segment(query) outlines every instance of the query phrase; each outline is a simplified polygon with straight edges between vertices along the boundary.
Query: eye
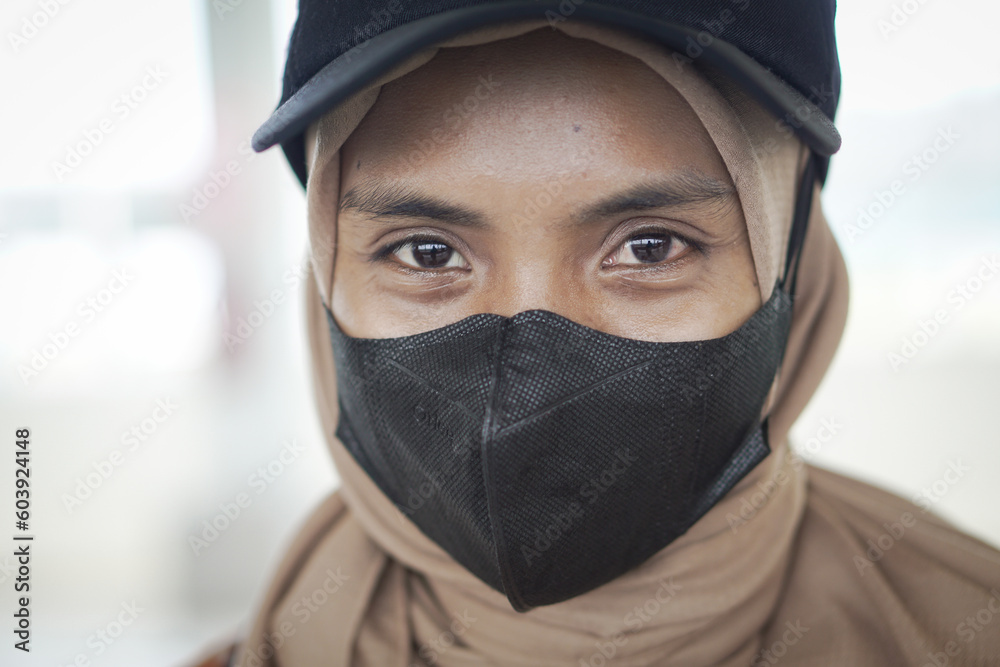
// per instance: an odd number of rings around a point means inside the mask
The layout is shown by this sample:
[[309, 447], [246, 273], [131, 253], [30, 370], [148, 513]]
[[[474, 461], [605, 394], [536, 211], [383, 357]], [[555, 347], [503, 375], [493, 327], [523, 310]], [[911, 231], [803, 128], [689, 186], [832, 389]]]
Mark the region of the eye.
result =
[[462, 256], [450, 246], [437, 239], [415, 239], [411, 238], [402, 241], [390, 247], [387, 254], [391, 254], [401, 263], [411, 268], [420, 270], [425, 269], [467, 268], [468, 264]]
[[685, 240], [675, 235], [665, 231], [655, 231], [653, 232], [641, 232], [631, 237], [603, 262], [603, 266], [657, 264], [672, 261], [678, 259], [687, 253], [692, 246]]

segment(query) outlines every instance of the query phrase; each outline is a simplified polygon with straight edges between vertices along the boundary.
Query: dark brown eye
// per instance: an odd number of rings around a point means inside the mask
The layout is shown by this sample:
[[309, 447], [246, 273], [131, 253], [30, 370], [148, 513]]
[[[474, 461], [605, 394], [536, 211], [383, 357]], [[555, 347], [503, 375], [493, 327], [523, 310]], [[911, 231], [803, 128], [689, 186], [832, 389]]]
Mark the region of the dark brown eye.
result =
[[671, 239], [664, 235], [645, 235], [631, 239], [627, 242], [633, 256], [638, 261], [644, 263], [655, 263], [660, 262], [667, 258], [671, 243]]
[[424, 268], [438, 268], [446, 265], [452, 254], [453, 250], [448, 246], [444, 244], [433, 242], [422, 242], [413, 245], [412, 254], [417, 264]]
[[409, 267], [419, 269], [436, 269], [452, 267], [463, 267], [467, 265], [461, 255], [448, 245], [440, 241], [432, 240], [418, 240], [403, 242], [393, 253], [400, 262]]
[[679, 258], [692, 246], [683, 239], [669, 232], [652, 231], [639, 233], [622, 243], [614, 253], [606, 258], [603, 263], [604, 267], [667, 263]]

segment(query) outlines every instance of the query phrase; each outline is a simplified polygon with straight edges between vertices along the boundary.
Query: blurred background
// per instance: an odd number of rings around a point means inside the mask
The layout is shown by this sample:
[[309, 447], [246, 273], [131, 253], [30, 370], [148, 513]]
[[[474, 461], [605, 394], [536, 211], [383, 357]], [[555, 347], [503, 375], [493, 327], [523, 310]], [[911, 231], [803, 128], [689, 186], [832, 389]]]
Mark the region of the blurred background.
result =
[[[211, 0], [138, 3], [121, 0], [5, 0], [0, 15], [0, 90], [0, 342], [0, 498], [13, 499], [14, 429], [32, 429], [32, 654], [0, 646], [2, 665], [100, 665], [182, 665], [209, 645], [241, 629], [283, 551], [307, 513], [338, 484], [314, 412], [303, 328], [302, 285], [306, 240], [303, 192], [278, 149], [256, 156], [248, 139], [278, 101], [284, 50], [296, 11], [291, 0]], [[1000, 546], [1000, 430], [1000, 264], [1000, 114], [1000, 55], [993, 32], [1000, 21], [1000, 5], [982, 0], [845, 0], [838, 4], [838, 29], [845, 84], [837, 122], [845, 145], [834, 159], [823, 201], [852, 275], [852, 302], [845, 338], [823, 386], [793, 431], [793, 443], [813, 462], [860, 478], [924, 504], [991, 545]], [[0, 554], [0, 608], [7, 619], [14, 607], [12, 549]], [[836, 423], [834, 438], [818, 439], [822, 423]], [[135, 620], [118, 634], [114, 622], [124, 613]]]

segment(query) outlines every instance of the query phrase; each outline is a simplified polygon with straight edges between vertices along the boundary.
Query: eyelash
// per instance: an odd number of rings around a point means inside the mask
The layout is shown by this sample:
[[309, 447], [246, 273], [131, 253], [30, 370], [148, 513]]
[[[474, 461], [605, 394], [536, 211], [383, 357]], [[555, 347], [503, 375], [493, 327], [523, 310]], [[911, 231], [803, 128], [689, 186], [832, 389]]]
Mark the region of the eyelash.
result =
[[[392, 261], [391, 256], [406, 245], [420, 242], [439, 243], [450, 247], [454, 252], [458, 252], [452, 245], [440, 237], [425, 233], [415, 233], [381, 247], [371, 257], [371, 261], [376, 262]], [[656, 226], [648, 226], [634, 230], [615, 247], [615, 253], [632, 240], [655, 234], [660, 234], [679, 241], [690, 247], [693, 252], [703, 252], [704, 248], [701, 244], [684, 235]], [[656, 263], [645, 264], [645, 270], [653, 270], [670, 266], [675, 263], [684, 259], [682, 258]], [[418, 273], [432, 273], [440, 270], [424, 268], [416, 268], [397, 262], [403, 269]]]

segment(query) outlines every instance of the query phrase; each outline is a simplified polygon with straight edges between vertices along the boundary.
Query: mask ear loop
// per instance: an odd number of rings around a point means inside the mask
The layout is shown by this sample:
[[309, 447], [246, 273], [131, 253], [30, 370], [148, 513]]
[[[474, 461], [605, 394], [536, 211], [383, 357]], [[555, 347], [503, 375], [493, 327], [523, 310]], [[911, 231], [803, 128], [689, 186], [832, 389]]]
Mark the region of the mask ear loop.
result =
[[[794, 206], [793, 219], [786, 255], [784, 276], [777, 282], [777, 287], [794, 299], [800, 259], [810, 216], [818, 166], [815, 154], [807, 148], [806, 159]], [[770, 442], [768, 434], [768, 424], [770, 413], [777, 395], [787, 344], [787, 340], [781, 352], [782, 361], [778, 369], [776, 377], [765, 403], [765, 414], [761, 424], [766, 442], [770, 450]]]
[[785, 273], [779, 284], [782, 290], [794, 298], [800, 261], [812, 205], [813, 195], [817, 172], [817, 160], [815, 154], [809, 149], [806, 158], [807, 162], [803, 171], [797, 194], [792, 225], [790, 232], [785, 264]]

